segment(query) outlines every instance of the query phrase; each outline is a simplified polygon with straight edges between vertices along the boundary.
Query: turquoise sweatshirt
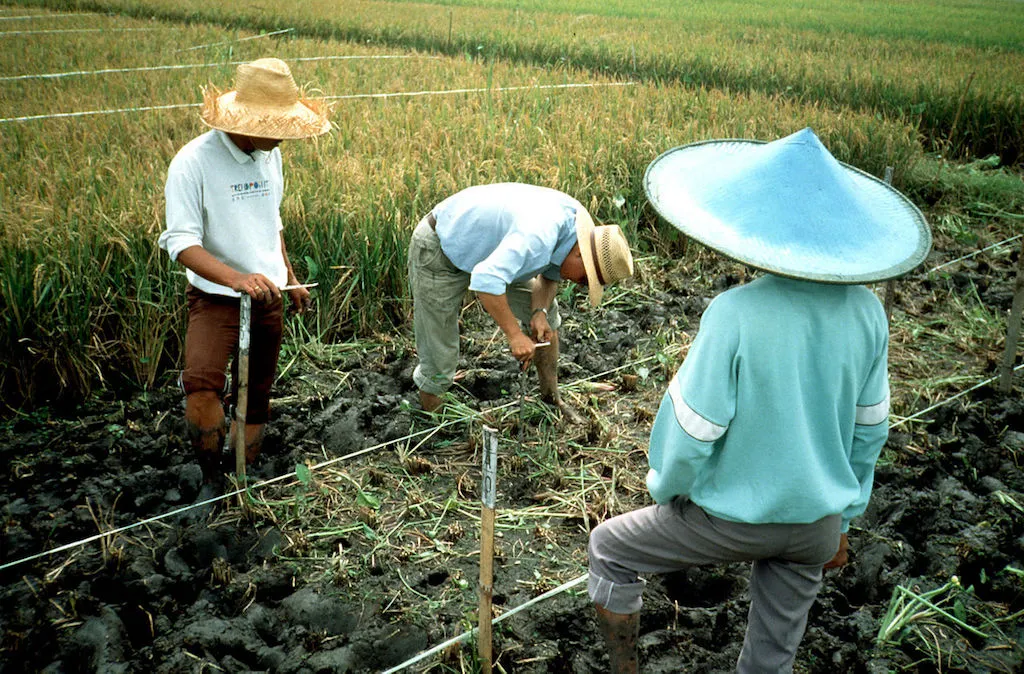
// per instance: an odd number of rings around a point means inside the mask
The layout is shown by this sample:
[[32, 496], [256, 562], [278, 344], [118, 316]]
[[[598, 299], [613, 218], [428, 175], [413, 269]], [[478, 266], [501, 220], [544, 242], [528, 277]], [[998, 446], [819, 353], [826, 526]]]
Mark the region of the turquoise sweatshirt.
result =
[[724, 292], [707, 307], [690, 351], [664, 396], [650, 436], [648, 488], [656, 503], [666, 503], [682, 495], [719, 518], [746, 523], [809, 523], [829, 515], [842, 514], [844, 533], [852, 519], [865, 511], [872, 487], [874, 467], [888, 433], [889, 394], [887, 368], [888, 328], [884, 310], [875, 295], [865, 287], [821, 284], [766, 275], [747, 285]]

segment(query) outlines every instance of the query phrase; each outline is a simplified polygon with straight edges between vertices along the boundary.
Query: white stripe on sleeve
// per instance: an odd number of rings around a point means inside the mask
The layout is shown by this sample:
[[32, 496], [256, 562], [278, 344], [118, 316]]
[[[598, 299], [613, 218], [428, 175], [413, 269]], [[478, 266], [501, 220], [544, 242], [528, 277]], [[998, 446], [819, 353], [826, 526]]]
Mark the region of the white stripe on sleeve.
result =
[[863, 406], [858, 405], [856, 409], [856, 424], [867, 426], [871, 426], [880, 424], [888, 419], [890, 398], [888, 391], [885, 397], [881, 402], [873, 405]]
[[700, 415], [687, 405], [678, 389], [678, 380], [673, 380], [668, 387], [676, 419], [682, 430], [695, 439], [704, 442], [713, 442], [724, 434], [727, 428], [713, 423]]

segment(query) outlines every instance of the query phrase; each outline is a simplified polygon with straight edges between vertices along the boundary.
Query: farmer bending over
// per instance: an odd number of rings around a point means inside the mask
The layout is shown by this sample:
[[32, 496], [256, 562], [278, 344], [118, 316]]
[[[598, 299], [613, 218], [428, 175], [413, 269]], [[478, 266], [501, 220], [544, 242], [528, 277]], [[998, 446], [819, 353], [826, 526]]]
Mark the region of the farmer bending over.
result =
[[[302, 99], [286, 63], [274, 58], [264, 58], [237, 67], [235, 89], [222, 94], [213, 89], [206, 91], [200, 119], [213, 129], [186, 144], [170, 163], [166, 185], [166, 229], [159, 238], [159, 246], [187, 268], [188, 323], [185, 348], [185, 365], [180, 381], [186, 395], [186, 423], [191, 444], [196, 450], [207, 484], [222, 475], [221, 456], [226, 426], [222, 397], [226, 381], [225, 368], [238, 343], [240, 293], [248, 294], [253, 299], [248, 399], [245, 434], [246, 460], [251, 463], [258, 454], [269, 412], [269, 392], [275, 373], [283, 328], [281, 286], [298, 284], [285, 249], [279, 210], [283, 191], [282, 157], [278, 146], [282, 140], [309, 138], [329, 131], [331, 126], [320, 104]], [[296, 310], [303, 311], [310, 303], [309, 291], [301, 287], [287, 291]], [[232, 376], [233, 394], [237, 392], [237, 376]]]
[[[588, 286], [591, 305], [598, 306], [605, 286], [633, 275], [633, 260], [624, 236], [618, 225], [595, 226], [587, 210], [574, 198], [552, 189], [515, 182], [469, 187], [442, 201], [415, 228], [409, 252], [409, 271], [414, 303], [414, 327], [419, 363], [413, 374], [423, 408], [431, 412], [441, 405], [440, 395], [452, 385], [459, 355], [459, 317], [466, 288], [476, 292], [482, 305], [506, 335], [513, 356], [525, 367], [536, 361], [541, 399], [557, 406], [572, 420], [577, 420], [575, 413], [561, 402], [557, 387], [560, 318], [555, 298], [561, 278]], [[550, 342], [550, 347], [536, 348], [537, 342]], [[520, 326], [529, 326], [530, 336]]]
[[901, 276], [923, 260], [930, 246], [930, 235], [921, 213], [895, 190], [836, 161], [809, 129], [769, 144], [729, 140], [691, 145], [663, 155], [648, 170], [648, 195], [658, 212], [687, 234], [726, 255], [769, 272], [749, 284], [723, 292], [707, 307], [690, 350], [663, 398], [650, 435], [647, 485], [655, 504], [605, 521], [591, 533], [589, 548], [589, 590], [609, 651], [612, 673], [638, 672], [637, 638], [643, 586], [637, 574], [670, 572], [697, 565], [751, 562], [749, 622], [737, 666], [739, 672], [790, 673], [811, 607], [822, 583], [822, 570], [846, 564], [850, 520], [864, 512], [871, 492], [874, 466], [888, 434], [887, 325], [885, 311], [872, 291], [858, 284]]

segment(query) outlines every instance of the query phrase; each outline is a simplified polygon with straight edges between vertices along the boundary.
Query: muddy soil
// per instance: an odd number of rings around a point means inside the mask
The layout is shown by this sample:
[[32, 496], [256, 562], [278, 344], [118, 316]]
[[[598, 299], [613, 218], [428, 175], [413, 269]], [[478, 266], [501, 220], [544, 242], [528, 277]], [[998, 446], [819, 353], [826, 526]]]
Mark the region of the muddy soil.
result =
[[[0, 672], [369, 672], [385, 670], [471, 627], [475, 618], [478, 553], [479, 420], [428, 432], [441, 421], [415, 410], [408, 334], [322, 364], [298, 369], [278, 387], [274, 419], [254, 479], [263, 480], [371, 447], [363, 454], [266, 487], [246, 512], [231, 501], [189, 511], [0, 571]], [[913, 671], [1013, 672], [1024, 667], [1024, 605], [1024, 412], [1019, 385], [1011, 396], [984, 387], [891, 432], [868, 512], [851, 529], [852, 563], [827, 576], [799, 654], [797, 671], [814, 673]], [[491, 326], [474, 307], [466, 312], [464, 372], [455, 399], [500, 429], [499, 521], [494, 602], [497, 615], [585, 572], [586, 532], [601, 519], [643, 504], [644, 439], [665, 384], [682, 357], [669, 348], [695, 332], [701, 311], [714, 294], [742, 280], [742, 269], [721, 265], [702, 269], [667, 268], [600, 312], [583, 311], [579, 297], [569, 298], [561, 376], [568, 383], [594, 375], [606, 386], [575, 384], [567, 395], [588, 420], [572, 426], [533, 400], [531, 381], [523, 417], [518, 416], [519, 378]], [[201, 474], [184, 449], [180, 395], [169, 385], [146, 395], [106, 393], [65, 418], [37, 411], [0, 425], [1, 564], [190, 505], [200, 492]], [[641, 627], [641, 663], [645, 672], [725, 672], [734, 668], [746, 623], [747, 569], [740, 564], [649, 579]], [[582, 584], [515, 615], [495, 628], [496, 663], [506, 672], [597, 672], [608, 666]], [[881, 621], [898, 586], [920, 593], [942, 587], [956, 576], [944, 609], [976, 630], [962, 629], [935, 613], [896, 633], [888, 646], [875, 645]], [[1014, 259], [998, 264], [960, 270], [1000, 310], [1008, 309]], [[409, 671], [473, 671], [472, 645], [425, 660]], [[915, 295], [956, 290], [956, 274], [906, 284], [901, 292], [910, 306]]]

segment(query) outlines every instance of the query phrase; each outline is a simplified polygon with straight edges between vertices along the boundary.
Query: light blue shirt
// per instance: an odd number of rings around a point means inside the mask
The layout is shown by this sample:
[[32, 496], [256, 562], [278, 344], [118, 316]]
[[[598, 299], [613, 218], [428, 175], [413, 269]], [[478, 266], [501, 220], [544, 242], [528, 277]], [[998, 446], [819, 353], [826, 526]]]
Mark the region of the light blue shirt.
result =
[[875, 295], [863, 286], [827, 285], [766, 275], [747, 285], [727, 291], [715, 299], [702, 316], [700, 328], [686, 358], [664, 396], [650, 436], [648, 488], [656, 503], [665, 503], [684, 495], [713, 515], [732, 521], [751, 523], [809, 523], [829, 515], [842, 514], [842, 531], [847, 531], [850, 520], [864, 512], [870, 496], [875, 463], [888, 434], [889, 393], [887, 368], [888, 328], [884, 310]]
[[576, 242], [575, 213], [582, 205], [572, 197], [550, 188], [518, 183], [501, 183], [469, 187], [449, 197], [436, 206], [432, 211], [436, 219], [436, 230], [442, 250], [455, 267], [472, 275], [469, 288], [474, 291], [502, 296], [510, 283], [527, 280], [541, 274], [555, 282], [561, 279], [559, 268]]

